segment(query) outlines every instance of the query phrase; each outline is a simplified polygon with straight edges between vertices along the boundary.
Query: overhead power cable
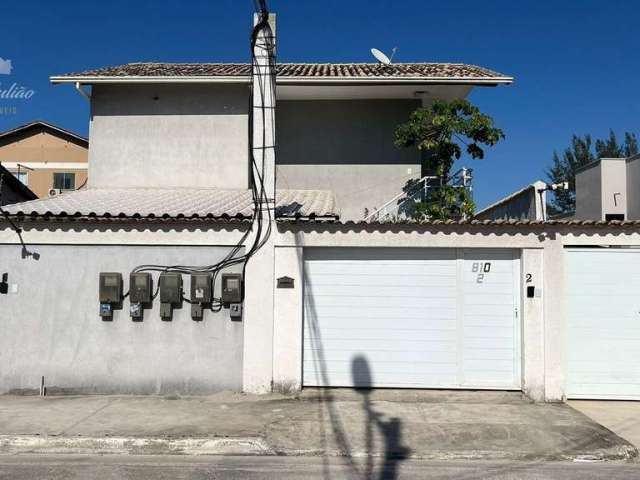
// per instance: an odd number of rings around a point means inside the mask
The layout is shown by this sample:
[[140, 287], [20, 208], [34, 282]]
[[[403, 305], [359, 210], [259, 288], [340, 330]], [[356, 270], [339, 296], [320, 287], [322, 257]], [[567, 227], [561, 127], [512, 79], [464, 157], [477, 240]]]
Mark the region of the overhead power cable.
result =
[[[213, 287], [220, 271], [229, 267], [243, 264], [243, 279], [247, 263], [253, 255], [265, 245], [272, 232], [272, 208], [275, 208], [275, 199], [269, 199], [268, 195], [271, 190], [267, 190], [264, 182], [267, 150], [275, 148], [275, 145], [267, 145], [267, 110], [274, 107], [266, 107], [265, 102], [267, 98], [275, 101], [275, 74], [276, 70], [274, 36], [269, 23], [269, 12], [265, 0], [253, 0], [258, 16], [258, 20], [251, 33], [251, 88], [249, 96], [248, 120], [249, 124], [248, 141], [248, 153], [251, 167], [250, 184], [253, 208], [251, 219], [251, 228], [247, 230], [239, 241], [222, 260], [210, 265], [199, 266], [179, 265], [154, 265], [150, 264], [137, 266], [132, 272], [153, 271], [187, 274], [198, 273], [212, 273]], [[257, 109], [261, 119], [261, 145], [254, 145], [254, 121]], [[256, 46], [264, 51], [268, 59], [268, 65], [261, 65], [256, 55]], [[239, 254], [250, 232], [254, 233], [253, 242], [243, 253]], [[255, 87], [258, 87], [259, 106], [254, 105]], [[270, 121], [271, 139], [275, 138], [275, 123]], [[222, 307], [214, 302], [212, 309]], [[259, 163], [256, 157], [256, 151], [260, 152]]]

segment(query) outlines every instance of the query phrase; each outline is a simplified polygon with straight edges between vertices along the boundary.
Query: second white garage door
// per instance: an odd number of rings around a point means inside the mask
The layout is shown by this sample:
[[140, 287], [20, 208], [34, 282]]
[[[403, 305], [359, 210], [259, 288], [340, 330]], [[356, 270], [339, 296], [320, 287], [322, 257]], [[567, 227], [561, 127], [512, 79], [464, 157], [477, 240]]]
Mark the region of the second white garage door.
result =
[[640, 399], [640, 249], [593, 248], [589, 249], [570, 249], [566, 251], [567, 262], [566, 289], [568, 316], [568, 327], [567, 398]]
[[511, 250], [459, 249], [330, 248], [324, 249], [305, 249], [305, 293], [303, 381], [306, 386], [346, 386], [375, 387], [520, 389], [519, 266], [517, 252]]

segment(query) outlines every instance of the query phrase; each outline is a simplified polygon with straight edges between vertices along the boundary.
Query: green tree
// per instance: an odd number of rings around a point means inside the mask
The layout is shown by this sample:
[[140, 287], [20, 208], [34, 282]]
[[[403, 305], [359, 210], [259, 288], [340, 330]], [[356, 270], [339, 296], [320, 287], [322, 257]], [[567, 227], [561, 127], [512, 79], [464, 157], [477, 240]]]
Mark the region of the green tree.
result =
[[450, 173], [454, 163], [465, 152], [476, 160], [484, 158], [483, 146], [493, 146], [505, 137], [503, 131], [495, 126], [493, 119], [466, 100], [438, 101], [427, 107], [420, 108], [411, 113], [409, 120], [396, 128], [395, 135], [395, 144], [399, 147], [414, 147], [423, 153], [423, 171], [440, 178], [440, 187], [428, 189], [427, 197], [415, 204], [412, 215], [418, 219], [444, 220], [473, 214], [474, 205], [468, 189], [449, 185]]
[[593, 141], [591, 136], [587, 134], [581, 137], [574, 134], [571, 139], [571, 145], [565, 149], [561, 155], [554, 151], [551, 164], [546, 171], [549, 183], [569, 182], [569, 190], [558, 190], [554, 192], [554, 196], [549, 205], [549, 212], [553, 214], [569, 213], [575, 211], [575, 174], [578, 169], [600, 158], [615, 158], [628, 157], [638, 153], [638, 145], [635, 133], [625, 132], [624, 141], [621, 145], [614, 132], [610, 130], [608, 138]]

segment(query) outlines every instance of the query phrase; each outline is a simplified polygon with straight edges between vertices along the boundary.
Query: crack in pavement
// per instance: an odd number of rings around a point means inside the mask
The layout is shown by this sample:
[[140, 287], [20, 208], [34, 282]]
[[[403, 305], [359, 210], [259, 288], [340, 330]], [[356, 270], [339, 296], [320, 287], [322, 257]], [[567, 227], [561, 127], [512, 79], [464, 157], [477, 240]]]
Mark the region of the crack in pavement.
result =
[[77, 421], [60, 432], [57, 435], [61, 436], [67, 434], [68, 431], [76, 427], [87, 420], [104, 410], [111, 405], [117, 400], [113, 399], [109, 399], [106, 404], [98, 408], [94, 411]]

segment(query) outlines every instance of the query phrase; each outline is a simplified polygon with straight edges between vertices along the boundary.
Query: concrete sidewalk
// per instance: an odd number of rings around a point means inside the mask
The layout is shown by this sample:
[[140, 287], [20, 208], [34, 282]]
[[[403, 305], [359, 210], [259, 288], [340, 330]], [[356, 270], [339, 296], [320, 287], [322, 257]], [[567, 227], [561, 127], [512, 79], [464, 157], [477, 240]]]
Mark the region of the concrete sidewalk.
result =
[[640, 449], [640, 402], [637, 401], [597, 400], [573, 400], [568, 402], [570, 406], [586, 415], [611, 430]]
[[629, 459], [638, 455], [635, 448], [612, 432], [566, 405], [534, 404], [515, 393], [431, 391], [404, 391], [306, 390], [297, 398], [278, 395], [254, 396], [226, 392], [206, 397], [103, 396], [51, 397], [0, 396], [0, 453], [233, 454], [341, 456], [349, 458], [381, 457], [387, 459], [417, 458], [422, 459]]

